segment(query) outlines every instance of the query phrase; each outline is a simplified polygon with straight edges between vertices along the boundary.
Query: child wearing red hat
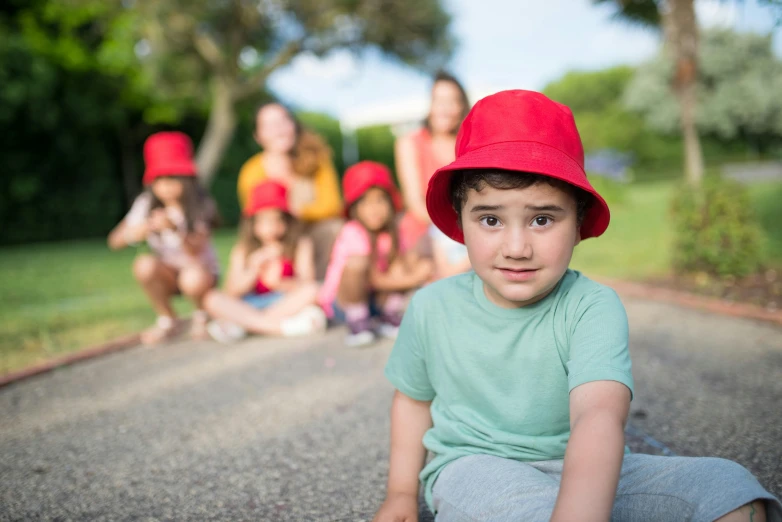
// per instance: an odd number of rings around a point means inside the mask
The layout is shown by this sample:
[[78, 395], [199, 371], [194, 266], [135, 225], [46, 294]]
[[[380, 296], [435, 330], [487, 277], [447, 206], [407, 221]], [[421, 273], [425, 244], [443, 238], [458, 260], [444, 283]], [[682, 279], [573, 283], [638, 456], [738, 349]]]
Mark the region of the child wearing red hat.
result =
[[419, 287], [431, 278], [433, 270], [432, 262], [400, 251], [397, 226], [397, 214], [401, 209], [402, 203], [388, 167], [375, 162], [363, 161], [347, 169], [343, 178], [343, 191], [346, 204], [345, 213], [350, 220], [343, 226], [334, 244], [326, 276], [318, 301], [328, 316], [346, 322], [350, 332], [346, 340], [349, 347], [371, 343], [377, 337], [372, 324], [372, 315], [380, 315], [379, 335], [393, 338], [400, 323], [405, 303], [404, 292]]
[[211, 241], [211, 229], [217, 219], [216, 206], [205, 190], [198, 183], [191, 139], [181, 132], [161, 132], [149, 136], [144, 145], [145, 169], [143, 179], [145, 191], [137, 197], [128, 213], [108, 236], [109, 248], [119, 249], [146, 241], [152, 253], [139, 255], [133, 263], [133, 273], [150, 300], [158, 316], [154, 326], [142, 332], [142, 343], [153, 344], [169, 338], [178, 333], [181, 323], [177, 320], [171, 301], [172, 297], [181, 293], [193, 301], [196, 308], [192, 320], [192, 334], [194, 338], [206, 337], [207, 314], [202, 310], [202, 300], [207, 291], [215, 285], [219, 274], [217, 257]]
[[205, 308], [216, 320], [209, 323], [208, 331], [215, 340], [226, 343], [240, 340], [248, 332], [267, 335], [301, 336], [325, 329], [327, 321], [323, 311], [314, 303], [319, 287], [315, 280], [314, 248], [311, 239], [300, 234], [300, 225], [290, 212], [286, 187], [274, 181], [265, 181], [255, 186], [250, 193], [240, 228], [238, 243], [232, 249], [225, 291], [212, 290], [204, 297]]
[[[466, 245], [474, 272], [434, 282], [413, 296], [384, 372], [396, 389], [391, 412], [391, 450], [387, 497], [375, 521], [417, 521], [419, 480], [424, 484], [426, 501], [438, 521], [711, 520], [782, 520], [782, 507], [743, 466], [723, 459], [671, 457], [629, 454], [624, 445], [624, 428], [633, 391], [626, 313], [615, 292], [568, 268], [574, 247], [583, 239], [600, 236], [609, 225], [609, 207], [589, 183], [584, 171], [582, 145], [570, 109], [533, 91], [503, 91], [477, 102], [457, 134], [456, 161], [436, 171], [427, 188], [427, 209], [434, 224], [449, 237]], [[427, 449], [434, 457], [426, 462]]]

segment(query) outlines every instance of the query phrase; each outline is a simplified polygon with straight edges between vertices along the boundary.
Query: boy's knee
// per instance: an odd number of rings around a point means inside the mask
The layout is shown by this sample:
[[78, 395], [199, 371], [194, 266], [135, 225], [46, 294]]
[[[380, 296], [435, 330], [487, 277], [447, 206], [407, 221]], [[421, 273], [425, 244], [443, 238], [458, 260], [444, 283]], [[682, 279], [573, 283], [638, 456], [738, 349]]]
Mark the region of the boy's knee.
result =
[[159, 269], [160, 261], [152, 255], [148, 254], [141, 254], [134, 259], [133, 266], [133, 274], [136, 279], [141, 282], [147, 282], [154, 279]]
[[183, 269], [180, 273], [178, 279], [178, 285], [181, 291], [186, 295], [200, 295], [207, 291], [212, 286], [213, 276], [201, 266], [191, 266]]

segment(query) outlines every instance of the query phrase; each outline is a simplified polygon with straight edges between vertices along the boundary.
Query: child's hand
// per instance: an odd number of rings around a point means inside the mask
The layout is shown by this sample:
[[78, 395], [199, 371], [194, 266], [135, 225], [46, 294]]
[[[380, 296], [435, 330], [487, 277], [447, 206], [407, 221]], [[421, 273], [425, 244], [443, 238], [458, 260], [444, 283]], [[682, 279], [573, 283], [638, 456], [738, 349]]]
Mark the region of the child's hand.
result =
[[149, 230], [156, 232], [160, 232], [167, 229], [175, 229], [175, 227], [166, 214], [165, 209], [160, 208], [152, 211], [149, 216], [148, 221]]
[[247, 266], [257, 272], [261, 270], [264, 266], [266, 264], [271, 261], [279, 258], [282, 254], [282, 245], [274, 244], [259, 248], [248, 257]]
[[393, 493], [388, 495], [386, 499], [375, 516], [372, 522], [418, 522], [418, 500], [417, 495], [402, 493]]

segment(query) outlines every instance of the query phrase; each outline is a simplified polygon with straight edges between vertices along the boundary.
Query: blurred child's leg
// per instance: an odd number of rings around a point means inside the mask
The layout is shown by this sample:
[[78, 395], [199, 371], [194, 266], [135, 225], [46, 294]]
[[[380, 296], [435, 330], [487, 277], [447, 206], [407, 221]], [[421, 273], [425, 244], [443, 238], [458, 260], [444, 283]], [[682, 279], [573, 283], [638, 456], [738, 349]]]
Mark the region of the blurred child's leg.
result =
[[314, 305], [318, 289], [317, 282], [301, 284], [282, 295], [279, 300], [273, 303], [268, 308], [260, 309], [245, 301], [231, 296], [223, 292], [215, 290], [209, 292], [204, 299], [206, 311], [215, 319], [228, 321], [249, 332], [265, 335], [285, 336], [304, 335], [318, 330], [321, 326], [325, 327], [325, 317], [321, 310], [318, 315], [313, 311], [304, 317], [296, 318], [297, 314]]
[[148, 297], [158, 317], [155, 325], [141, 333], [141, 341], [145, 344], [154, 344], [162, 341], [178, 333], [178, 324], [170, 299], [177, 294], [177, 275], [176, 270], [160, 261], [157, 257], [150, 254], [141, 254], [133, 262], [133, 274]]
[[195, 304], [196, 309], [193, 314], [192, 319], [192, 323], [191, 334], [194, 339], [204, 339], [208, 337], [206, 327], [208, 317], [203, 308], [203, 299], [207, 292], [215, 286], [216, 278], [203, 265], [197, 264], [192, 264], [182, 269], [179, 274], [177, 280], [178, 289]]
[[177, 274], [175, 270], [161, 262], [158, 258], [150, 254], [140, 254], [133, 262], [133, 274], [148, 297], [156, 313], [161, 316], [175, 317], [175, 313], [171, 304], [171, 299], [177, 292]]
[[366, 256], [353, 256], [348, 259], [343, 270], [337, 295], [337, 303], [344, 313], [350, 333], [346, 341], [349, 346], [359, 346], [373, 341], [375, 337], [371, 329], [369, 300], [371, 291], [369, 283], [370, 257]]

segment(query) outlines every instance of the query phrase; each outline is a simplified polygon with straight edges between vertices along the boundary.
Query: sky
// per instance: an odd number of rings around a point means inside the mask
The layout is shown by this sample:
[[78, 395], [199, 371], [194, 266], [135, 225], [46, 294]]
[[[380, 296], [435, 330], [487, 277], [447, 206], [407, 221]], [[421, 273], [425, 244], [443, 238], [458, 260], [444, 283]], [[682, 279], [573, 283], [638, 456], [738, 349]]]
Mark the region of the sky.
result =
[[[659, 34], [614, 20], [610, 6], [595, 6], [588, 0], [442, 0], [453, 18], [451, 29], [459, 44], [447, 68], [471, 91], [483, 95], [509, 88], [540, 90], [549, 82], [557, 79], [570, 70], [597, 70], [620, 64], [638, 64], [654, 55], [659, 45]], [[346, 117], [409, 99], [427, 100], [431, 81], [428, 76], [370, 50], [358, 57], [346, 52], [334, 52], [322, 59], [309, 55], [300, 55], [289, 65], [277, 70], [269, 79], [269, 87], [279, 98], [299, 109], [325, 112], [337, 117]], [[774, 29], [770, 10], [757, 5], [755, 0], [736, 1], [695, 0], [700, 26], [728, 26], [740, 31], [771, 33]], [[778, 56], [782, 56], [782, 31], [774, 30], [774, 48]]]

